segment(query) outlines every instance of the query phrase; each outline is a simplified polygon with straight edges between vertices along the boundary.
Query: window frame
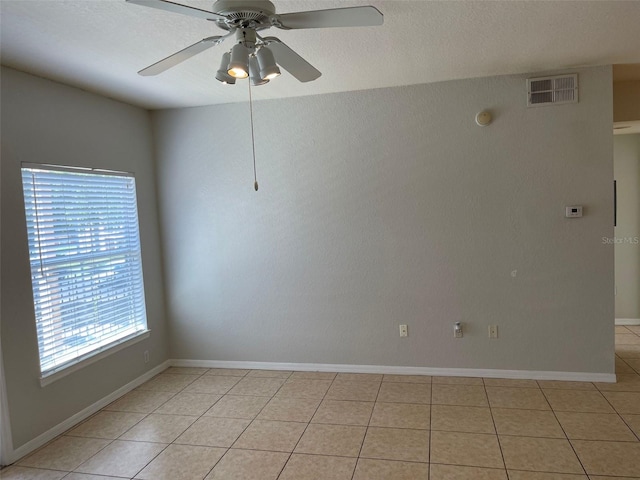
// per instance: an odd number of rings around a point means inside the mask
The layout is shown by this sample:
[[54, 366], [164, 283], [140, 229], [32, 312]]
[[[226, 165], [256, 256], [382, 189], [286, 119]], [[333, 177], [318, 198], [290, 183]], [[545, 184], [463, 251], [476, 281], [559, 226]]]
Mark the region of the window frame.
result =
[[[42, 387], [132, 345], [149, 338], [151, 332], [148, 325], [148, 318], [146, 310], [146, 303], [144, 283], [144, 272], [142, 258], [142, 245], [140, 237], [140, 224], [138, 212], [138, 200], [136, 180], [134, 173], [102, 169], [21, 162], [21, 180], [23, 191], [25, 219], [28, 225], [29, 214], [27, 210], [27, 202], [25, 186], [22, 176], [25, 169], [32, 169], [53, 172], [70, 173], [133, 178], [136, 228], [139, 264], [139, 279], [136, 275], [142, 297], [142, 305], [139, 313], [143, 317], [134, 320], [136, 325], [144, 327], [128, 335], [118, 338], [113, 341], [103, 345], [98, 344], [90, 351], [80, 354], [69, 360], [43, 371], [42, 356], [40, 345], [41, 339], [37, 337], [40, 374], [39, 380]], [[34, 321], [37, 331], [39, 319], [36, 313], [37, 308], [36, 290], [33, 283], [35, 277], [32, 269], [31, 244], [31, 239], [28, 239], [29, 251], [29, 264], [31, 278], [32, 300], [34, 308]], [[40, 249], [40, 244], [36, 240], [36, 244]]]

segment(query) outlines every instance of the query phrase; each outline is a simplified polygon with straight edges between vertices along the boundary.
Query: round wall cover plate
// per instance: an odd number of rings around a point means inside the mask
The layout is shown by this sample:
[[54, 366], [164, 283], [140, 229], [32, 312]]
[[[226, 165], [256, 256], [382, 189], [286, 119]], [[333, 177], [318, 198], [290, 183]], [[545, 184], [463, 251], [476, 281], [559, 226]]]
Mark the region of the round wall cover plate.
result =
[[490, 113], [486, 111], [482, 111], [476, 115], [475, 120], [478, 126], [485, 126], [489, 125], [492, 121], [492, 117]]

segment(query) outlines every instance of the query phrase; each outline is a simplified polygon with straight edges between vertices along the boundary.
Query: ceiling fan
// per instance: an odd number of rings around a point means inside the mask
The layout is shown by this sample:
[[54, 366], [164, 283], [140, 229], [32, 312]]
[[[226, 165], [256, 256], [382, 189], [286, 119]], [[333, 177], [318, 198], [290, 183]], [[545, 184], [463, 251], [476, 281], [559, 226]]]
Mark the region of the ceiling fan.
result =
[[223, 54], [220, 67], [215, 78], [225, 84], [235, 84], [236, 80], [249, 77], [252, 86], [263, 85], [280, 74], [279, 65], [301, 82], [314, 81], [322, 75], [319, 71], [277, 37], [262, 37], [258, 32], [274, 27], [284, 30], [316, 28], [374, 26], [383, 25], [383, 14], [373, 6], [363, 6], [278, 14], [272, 2], [265, 0], [219, 0], [214, 3], [212, 12], [191, 7], [165, 0], [125, 0], [130, 3], [195, 17], [210, 21], [220, 28], [227, 31], [225, 35], [208, 37], [139, 71], [139, 75], [148, 76], [157, 75], [203, 51], [220, 44], [230, 37], [235, 37], [233, 48]]

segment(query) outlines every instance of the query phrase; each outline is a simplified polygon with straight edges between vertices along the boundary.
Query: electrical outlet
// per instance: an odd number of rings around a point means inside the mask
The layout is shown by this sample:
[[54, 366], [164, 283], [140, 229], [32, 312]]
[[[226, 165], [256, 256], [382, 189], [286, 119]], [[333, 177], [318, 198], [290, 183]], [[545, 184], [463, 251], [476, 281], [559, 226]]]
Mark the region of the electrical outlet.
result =
[[498, 337], [498, 326], [496, 325], [490, 325], [488, 328], [488, 334], [489, 338], [492, 338], [497, 339]]
[[454, 325], [454, 338], [463, 338], [463, 332], [462, 325], [460, 322], [456, 322]]
[[408, 329], [407, 325], [399, 325], [399, 331], [400, 337], [407, 337], [408, 335]]
[[148, 351], [144, 351], [144, 363], [148, 363], [149, 361], [149, 351], [147, 350]]

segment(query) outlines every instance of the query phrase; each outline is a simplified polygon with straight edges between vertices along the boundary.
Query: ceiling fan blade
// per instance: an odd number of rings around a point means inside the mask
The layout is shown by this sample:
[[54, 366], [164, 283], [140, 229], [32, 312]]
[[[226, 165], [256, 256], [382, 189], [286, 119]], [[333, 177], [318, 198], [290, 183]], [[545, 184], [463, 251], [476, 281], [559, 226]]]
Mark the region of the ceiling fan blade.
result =
[[125, 0], [128, 2], [134, 4], [145, 6], [162, 10], [196, 17], [214, 21], [225, 17], [221, 15], [211, 12], [183, 5], [168, 1], [169, 0]]
[[138, 73], [143, 76], [150, 76], [157, 75], [192, 57], [193, 56], [221, 43], [223, 37], [219, 36], [215, 36], [213, 37], [206, 38], [194, 44], [189, 46], [182, 50], [159, 61], [148, 67], [139, 71]]
[[337, 27], [350, 27], [373, 26], [383, 25], [384, 16], [379, 10], [372, 6], [363, 6], [361, 7], [352, 7], [312, 11], [290, 13], [278, 15], [278, 19], [280, 23], [280, 28], [289, 29], [324, 28]]
[[283, 68], [301, 82], [307, 82], [315, 80], [323, 74], [319, 71], [293, 50], [276, 37], [267, 37], [263, 39], [268, 43], [269, 50], [270, 48], [275, 55], [276, 62]]

